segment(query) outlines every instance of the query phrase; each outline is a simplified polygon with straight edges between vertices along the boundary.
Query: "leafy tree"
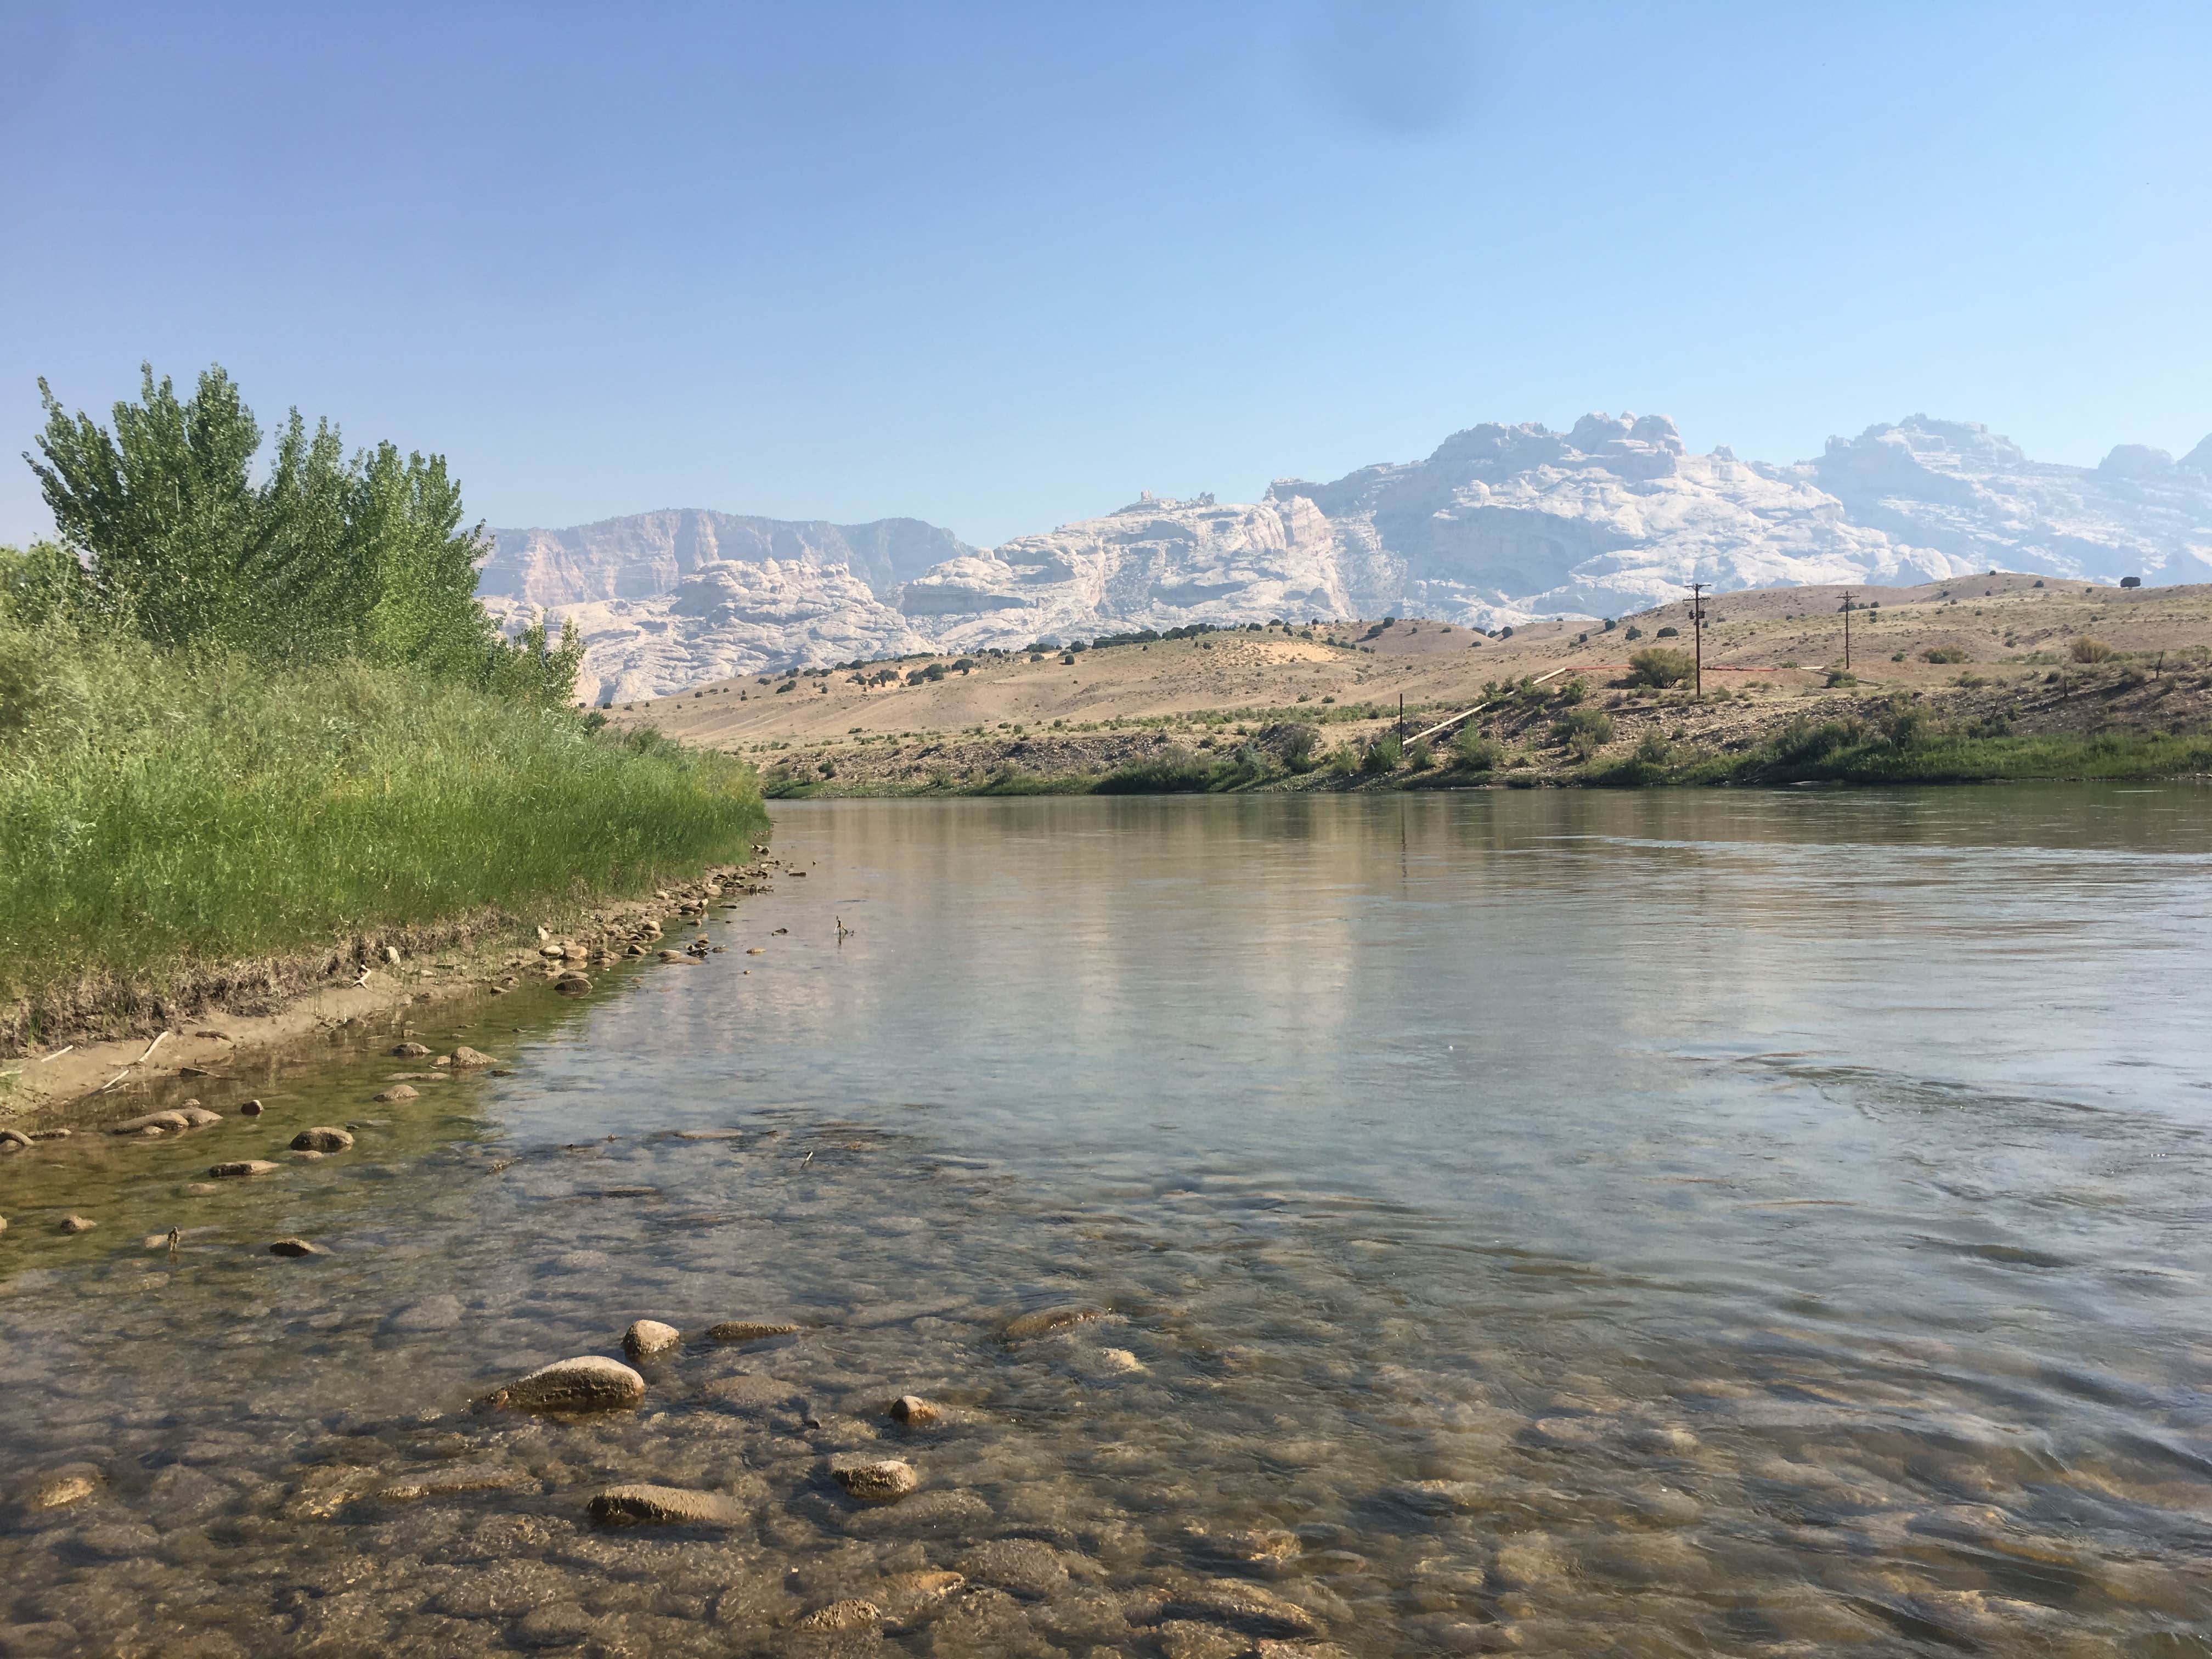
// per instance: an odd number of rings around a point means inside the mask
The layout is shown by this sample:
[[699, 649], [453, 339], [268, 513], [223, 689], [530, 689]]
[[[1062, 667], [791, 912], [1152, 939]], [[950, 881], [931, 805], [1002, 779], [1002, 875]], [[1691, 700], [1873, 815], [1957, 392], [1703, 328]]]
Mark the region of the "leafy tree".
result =
[[30, 463], [67, 549], [0, 567], [0, 598], [129, 629], [164, 648], [210, 647], [293, 659], [358, 658], [423, 667], [549, 706], [568, 702], [583, 647], [571, 624], [552, 646], [541, 623], [508, 642], [474, 598], [482, 526], [464, 529], [460, 489], [440, 455], [404, 454], [390, 442], [347, 456], [337, 428], [325, 419], [310, 428], [295, 409], [275, 434], [264, 477], [252, 477], [265, 434], [219, 366], [202, 372], [189, 398], [143, 364], [140, 401], [113, 405], [112, 432], [82, 412], [70, 416], [40, 380], [47, 418]]

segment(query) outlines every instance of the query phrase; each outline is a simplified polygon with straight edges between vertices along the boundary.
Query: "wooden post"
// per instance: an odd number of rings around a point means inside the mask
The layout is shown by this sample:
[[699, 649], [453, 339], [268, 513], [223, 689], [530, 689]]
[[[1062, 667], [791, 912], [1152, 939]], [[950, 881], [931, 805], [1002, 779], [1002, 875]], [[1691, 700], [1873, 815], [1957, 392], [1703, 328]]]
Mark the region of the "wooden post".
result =
[[1844, 653], [1843, 668], [1847, 673], [1850, 667], [1850, 620], [1852, 606], [1852, 595], [1847, 589], [1843, 595], [1844, 633]]

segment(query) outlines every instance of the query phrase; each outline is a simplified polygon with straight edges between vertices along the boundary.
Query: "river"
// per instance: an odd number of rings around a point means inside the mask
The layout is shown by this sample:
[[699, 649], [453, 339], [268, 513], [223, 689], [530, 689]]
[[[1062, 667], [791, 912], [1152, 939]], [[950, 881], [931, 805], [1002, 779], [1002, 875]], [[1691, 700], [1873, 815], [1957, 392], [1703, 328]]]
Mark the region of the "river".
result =
[[[193, 1088], [217, 1110], [258, 1093], [269, 1112], [149, 1144], [83, 1133], [1, 1161], [0, 1654], [2212, 1654], [2212, 816], [2203, 788], [2183, 787], [798, 803], [777, 811], [775, 854], [806, 870], [707, 925], [720, 955], [615, 971], [580, 1004], [526, 989], [416, 1034], [494, 1053], [506, 1075], [421, 1079], [417, 1100], [380, 1105], [397, 1030], [348, 1033], [327, 1053]], [[471, 1407], [484, 1390], [549, 1360], [608, 1353], [641, 1316], [684, 1328], [636, 1410], [567, 1419]], [[717, 1529], [599, 1527], [589, 1497], [635, 1480], [730, 1493], [745, 1518]], [[353, 1150], [244, 1182], [204, 1179], [216, 1158], [275, 1158], [299, 1127], [353, 1124]], [[854, 1504], [829, 1471], [859, 1455], [907, 1459], [921, 1487], [892, 1506]], [[798, 1334], [734, 1345], [699, 1334], [732, 1317], [788, 1319]], [[1010, 1320], [1060, 1306], [1097, 1316], [1012, 1340]], [[884, 1407], [908, 1393], [940, 1404], [939, 1424], [902, 1427]], [[29, 1496], [71, 1468], [92, 1495], [42, 1509]], [[272, 1257], [286, 1235], [329, 1253]]]

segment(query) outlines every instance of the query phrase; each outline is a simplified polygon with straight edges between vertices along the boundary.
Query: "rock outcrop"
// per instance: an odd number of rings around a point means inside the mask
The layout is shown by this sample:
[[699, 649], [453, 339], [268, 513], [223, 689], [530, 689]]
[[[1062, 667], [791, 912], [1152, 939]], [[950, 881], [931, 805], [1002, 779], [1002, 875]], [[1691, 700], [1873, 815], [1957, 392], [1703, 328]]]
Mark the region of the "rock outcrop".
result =
[[489, 609], [508, 621], [540, 611], [578, 623], [588, 648], [579, 696], [599, 702], [637, 700], [714, 679], [925, 651], [1004, 647], [1185, 623], [1416, 614], [1486, 628], [1551, 615], [1619, 615], [1677, 597], [1693, 578], [1720, 589], [1823, 582], [1913, 583], [1996, 567], [2086, 580], [2202, 580], [2212, 576], [2212, 437], [2178, 460], [2146, 445], [2120, 444], [2094, 469], [2037, 462], [1986, 427], [1919, 416], [1831, 441], [1820, 459], [1781, 466], [1689, 451], [1665, 416], [1592, 414], [1563, 434], [1540, 425], [1483, 424], [1450, 436], [1424, 460], [1364, 466], [1329, 483], [1279, 478], [1255, 504], [1144, 497], [1115, 512], [981, 550], [916, 520], [841, 526], [688, 511], [646, 514], [565, 531], [500, 531], [479, 588]]

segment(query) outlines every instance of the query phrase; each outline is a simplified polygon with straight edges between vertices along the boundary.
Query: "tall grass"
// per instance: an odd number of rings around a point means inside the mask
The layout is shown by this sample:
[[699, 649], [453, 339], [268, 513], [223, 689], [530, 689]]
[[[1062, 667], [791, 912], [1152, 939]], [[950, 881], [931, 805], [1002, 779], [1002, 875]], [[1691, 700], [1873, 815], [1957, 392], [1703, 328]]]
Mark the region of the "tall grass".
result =
[[0, 628], [0, 1001], [36, 1001], [41, 989], [100, 975], [157, 984], [202, 963], [280, 952], [493, 908], [519, 911], [634, 891], [710, 860], [742, 858], [767, 825], [751, 771], [729, 757], [684, 750], [646, 733], [622, 741], [590, 732], [574, 714], [512, 702], [423, 671], [347, 662], [276, 671], [242, 658], [165, 653], [134, 641], [72, 641], [64, 632]]

